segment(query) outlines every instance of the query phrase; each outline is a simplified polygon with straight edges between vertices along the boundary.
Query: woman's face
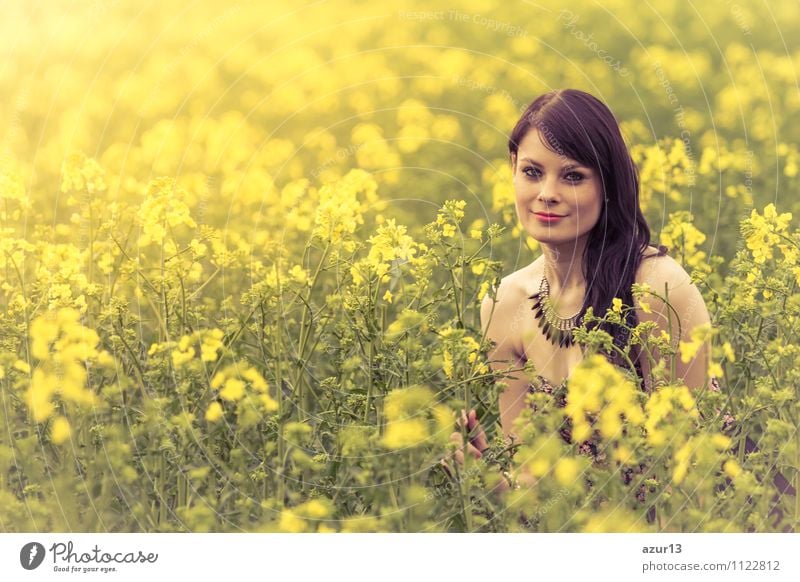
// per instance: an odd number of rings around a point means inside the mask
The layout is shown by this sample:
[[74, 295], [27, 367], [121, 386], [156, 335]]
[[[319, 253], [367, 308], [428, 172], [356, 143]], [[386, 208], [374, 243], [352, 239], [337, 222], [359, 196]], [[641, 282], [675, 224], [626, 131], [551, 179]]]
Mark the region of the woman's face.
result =
[[555, 244], [573, 241], [586, 237], [598, 221], [602, 210], [603, 198], [601, 181], [597, 172], [547, 148], [539, 131], [533, 128], [525, 136], [519, 146], [513, 174], [517, 212], [521, 225], [530, 236], [539, 242]]

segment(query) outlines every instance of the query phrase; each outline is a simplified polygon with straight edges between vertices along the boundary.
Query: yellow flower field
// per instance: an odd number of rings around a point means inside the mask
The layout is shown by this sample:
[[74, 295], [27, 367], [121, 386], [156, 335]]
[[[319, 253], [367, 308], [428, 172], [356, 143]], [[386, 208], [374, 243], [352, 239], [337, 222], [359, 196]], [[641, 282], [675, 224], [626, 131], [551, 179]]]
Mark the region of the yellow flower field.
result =
[[[383, 2], [138, 2], [133, 1], [5, 4], [1, 27], [0, 169], [0, 531], [159, 531], [413, 532], [788, 531], [798, 527], [800, 343], [800, 93], [798, 89], [800, 12], [790, 3], [751, 0], [714, 4], [658, 2], [645, 8], [628, 0], [520, 3], [477, 0], [461, 6], [408, 0]], [[520, 114], [537, 95], [561, 86], [587, 90], [607, 102], [619, 119], [640, 174], [642, 204], [655, 236], [689, 272], [703, 293], [714, 323], [680, 344], [641, 323], [631, 337], [665, 358], [652, 368], [657, 389], [647, 395], [627, 374], [597, 355], [585, 358], [561, 394], [534, 394], [522, 418], [521, 442], [506, 447], [497, 418], [503, 378], [489, 369], [479, 318], [479, 303], [501, 277], [530, 262], [540, 250], [517, 224], [507, 152], [508, 135]], [[457, 412], [476, 408], [494, 453], [448, 473], [439, 461], [451, 452]], [[705, 340], [714, 345], [710, 372], [721, 384], [696, 393], [663, 379], [675, 358], [690, 359]], [[578, 438], [594, 439], [593, 456], [557, 437], [566, 422]], [[502, 468], [523, 485], [505, 496], [495, 490]], [[596, 352], [606, 338], [592, 331], [582, 338]], [[619, 301], [604, 317], [619, 320], [626, 307]]]

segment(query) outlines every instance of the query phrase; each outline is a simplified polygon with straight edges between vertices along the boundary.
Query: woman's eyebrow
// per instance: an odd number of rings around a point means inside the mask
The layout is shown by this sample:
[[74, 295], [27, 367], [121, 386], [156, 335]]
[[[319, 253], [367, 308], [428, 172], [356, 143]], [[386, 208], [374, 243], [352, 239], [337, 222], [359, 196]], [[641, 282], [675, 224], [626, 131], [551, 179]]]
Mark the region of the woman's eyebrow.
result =
[[[578, 168], [586, 168], [586, 167], [576, 163], [570, 163], [562, 167], [562, 170], [567, 171]], [[540, 163], [528, 157], [521, 158], [522, 161], [526, 161], [538, 167], [543, 167]]]

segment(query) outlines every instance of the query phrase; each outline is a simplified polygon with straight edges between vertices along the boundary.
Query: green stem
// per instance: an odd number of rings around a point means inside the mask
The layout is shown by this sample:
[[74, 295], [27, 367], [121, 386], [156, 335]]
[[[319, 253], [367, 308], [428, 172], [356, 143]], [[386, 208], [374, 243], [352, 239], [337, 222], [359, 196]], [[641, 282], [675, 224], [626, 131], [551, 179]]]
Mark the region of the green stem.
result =
[[301, 409], [308, 410], [305, 400], [306, 398], [304, 387], [304, 369], [303, 360], [305, 356], [305, 349], [313, 324], [313, 318], [308, 322], [308, 318], [312, 311], [310, 303], [311, 297], [323, 266], [330, 250], [330, 243], [325, 246], [323, 255], [318, 264], [305, 298], [301, 320], [300, 335], [300, 341], [297, 358], [296, 375], [294, 384], [298, 391], [298, 397]]

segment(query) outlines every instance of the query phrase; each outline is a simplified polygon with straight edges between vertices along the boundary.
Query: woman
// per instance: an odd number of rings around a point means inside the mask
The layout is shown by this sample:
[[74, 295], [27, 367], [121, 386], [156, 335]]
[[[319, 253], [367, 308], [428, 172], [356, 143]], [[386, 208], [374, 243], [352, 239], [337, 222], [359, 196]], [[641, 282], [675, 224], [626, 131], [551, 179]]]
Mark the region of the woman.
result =
[[[596, 315], [604, 315], [616, 296], [635, 309], [629, 311], [628, 326], [634, 327], [637, 321], [652, 321], [663, 331], [673, 330], [672, 342], [689, 341], [692, 328], [710, 321], [702, 296], [682, 266], [665, 254], [667, 249], [650, 246], [651, 233], [640, 208], [637, 171], [624, 142], [617, 121], [607, 106], [591, 95], [578, 90], [568, 89], [545, 93], [530, 104], [513, 129], [508, 143], [518, 219], [525, 231], [542, 245], [542, 255], [530, 264], [503, 278], [496, 292], [496, 301], [487, 295], [481, 306], [481, 326], [495, 345], [488, 355], [492, 368], [498, 372], [520, 367], [530, 360], [539, 374], [540, 389], [548, 391], [564, 382], [584, 356], [581, 346], [575, 344], [571, 334], [590, 305]], [[509, 385], [499, 398], [500, 420], [505, 439], [516, 437], [514, 422], [523, 408], [531, 382], [520, 374], [503, 380]], [[693, 390], [705, 386], [710, 350], [706, 343], [687, 364], [677, 359], [677, 377]], [[466, 449], [478, 459], [488, 445], [474, 409], [467, 415], [462, 410], [462, 420], [471, 436]], [[669, 305], [653, 296], [648, 296], [646, 312], [631, 294], [632, 283], [646, 284], [663, 296], [666, 288]], [[649, 390], [649, 360], [636, 356], [636, 373], [643, 379], [643, 389]], [[621, 326], [605, 326], [621, 349], [626, 343], [626, 330]], [[463, 446], [462, 432], [454, 432], [450, 439]], [[607, 355], [612, 362], [625, 366], [613, 353]], [[463, 452], [457, 449], [455, 459], [463, 464]]]

